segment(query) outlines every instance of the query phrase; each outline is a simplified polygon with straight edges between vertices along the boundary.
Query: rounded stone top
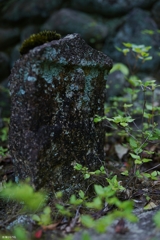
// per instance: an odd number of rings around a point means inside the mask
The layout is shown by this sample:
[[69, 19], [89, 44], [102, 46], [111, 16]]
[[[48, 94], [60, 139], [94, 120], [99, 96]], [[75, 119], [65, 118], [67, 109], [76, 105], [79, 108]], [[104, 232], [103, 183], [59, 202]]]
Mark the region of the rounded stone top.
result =
[[30, 50], [29, 53], [28, 53], [24, 55], [17, 61], [15, 65], [19, 64], [23, 65], [23, 62], [31, 63], [32, 64], [36, 62], [39, 63], [45, 61], [51, 61], [58, 64], [65, 65], [78, 65], [81, 67], [95, 67], [104, 68], [109, 71], [112, 67], [112, 61], [108, 56], [101, 52], [96, 50], [91, 47], [83, 40], [79, 34], [75, 33], [74, 34], [70, 34], [58, 40], [54, 40], [50, 42], [48, 42], [40, 46], [35, 47], [35, 48]]

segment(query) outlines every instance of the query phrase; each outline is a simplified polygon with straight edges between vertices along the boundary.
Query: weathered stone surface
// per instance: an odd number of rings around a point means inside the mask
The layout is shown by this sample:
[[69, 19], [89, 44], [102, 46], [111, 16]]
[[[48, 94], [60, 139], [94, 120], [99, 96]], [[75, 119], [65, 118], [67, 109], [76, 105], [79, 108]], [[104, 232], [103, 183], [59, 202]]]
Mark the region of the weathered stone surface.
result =
[[93, 120], [95, 114], [103, 115], [104, 93], [107, 75], [112, 66], [112, 62], [106, 55], [91, 48], [85, 42], [78, 34], [73, 34], [59, 40], [55, 40], [51, 42], [35, 48], [18, 60], [12, 70], [10, 78], [10, 88], [12, 105], [11, 108], [11, 116], [9, 140], [11, 154], [14, 160], [14, 164], [17, 176], [20, 180], [30, 176], [32, 184], [38, 189], [45, 186], [51, 192], [62, 190], [69, 194], [76, 190], [85, 188], [85, 182], [83, 178], [80, 174], [73, 170], [74, 163], [78, 162], [93, 170], [100, 167], [103, 160], [104, 132], [102, 128], [101, 123], [95, 124]]
[[72, 0], [71, 2], [71, 6], [76, 9], [81, 10], [87, 12], [103, 14], [104, 16], [111, 17], [115, 16], [114, 17], [125, 14], [126, 13], [134, 8], [139, 7], [144, 8], [148, 8], [152, 6], [156, 1], [157, 0], [126, 0], [110, 0], [106, 1], [94, 0]]
[[46, 30], [44, 29], [51, 30], [56, 29], [56, 31], [64, 35], [75, 32], [81, 34], [81, 35], [87, 42], [92, 43], [103, 41], [106, 38], [107, 34], [107, 26], [104, 25], [95, 21], [95, 19], [88, 15], [82, 12], [73, 10], [71, 9], [64, 8], [52, 14], [52, 15], [48, 21], [42, 26], [42, 30]]
[[[130, 66], [133, 71], [137, 65], [137, 71], [154, 73], [158, 70], [160, 66], [159, 55], [158, 56], [159, 48], [160, 35], [157, 31], [158, 29], [157, 25], [151, 17], [150, 13], [141, 9], [137, 8], [132, 11], [127, 15], [126, 20], [122, 25], [117, 31], [116, 35], [111, 39], [106, 39], [105, 46], [104, 44], [103, 52], [110, 56], [110, 57], [114, 59], [115, 62], [122, 62]], [[125, 48], [123, 44], [123, 42], [131, 43], [139, 45], [143, 45], [150, 46], [152, 47], [150, 51], [149, 52], [152, 57], [153, 57], [152, 61], [147, 61], [144, 63], [140, 60], [137, 61], [135, 57], [133, 57], [133, 54], [128, 53], [125, 57], [123, 53], [118, 51], [115, 47]], [[153, 35], [145, 34], [142, 32], [147, 29], [152, 30], [154, 34]]]

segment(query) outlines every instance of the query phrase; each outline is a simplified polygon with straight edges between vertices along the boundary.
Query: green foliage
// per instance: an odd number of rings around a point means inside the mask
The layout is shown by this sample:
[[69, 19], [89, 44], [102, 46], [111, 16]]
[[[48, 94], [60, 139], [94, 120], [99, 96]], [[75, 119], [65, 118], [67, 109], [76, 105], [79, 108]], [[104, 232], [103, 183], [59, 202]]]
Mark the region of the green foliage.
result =
[[51, 223], [51, 218], [50, 214], [51, 216], [51, 211], [50, 207], [46, 206], [48, 207], [46, 207], [43, 209], [43, 213], [38, 215], [39, 214], [34, 214], [32, 218], [34, 220], [40, 225], [47, 225]]
[[122, 48], [116, 47], [116, 48], [118, 51], [123, 52], [123, 53], [125, 56], [130, 52], [134, 53], [134, 56], [137, 58], [135, 59], [140, 59], [144, 62], [150, 60], [152, 60], [152, 56], [149, 56], [149, 50], [153, 47], [149, 46], [142, 45], [138, 45], [131, 43], [125, 43], [124, 41], [123, 45], [127, 48], [120, 49]]
[[[132, 213], [133, 207], [133, 201], [129, 200], [125, 201], [121, 201], [117, 198], [116, 194], [119, 192], [125, 191], [125, 188], [118, 182], [117, 177], [118, 176], [114, 176], [112, 179], [106, 178], [107, 183], [108, 181], [108, 186], [104, 187], [100, 185], [94, 185], [95, 192], [96, 196], [89, 202], [85, 196], [85, 194], [81, 189], [79, 192], [79, 198], [78, 198], [74, 195], [73, 194], [70, 198], [69, 204], [70, 203], [69, 208], [61, 205], [62, 204], [57, 204], [56, 206], [60, 213], [68, 217], [72, 216], [73, 209], [78, 206], [82, 205], [88, 209], [97, 210], [99, 210], [103, 208], [105, 202], [110, 205], [112, 205], [116, 206], [116, 209], [111, 213], [104, 217], [99, 218], [101, 219], [96, 220], [91, 216], [88, 214], [82, 214], [81, 217], [81, 221], [83, 225], [84, 226], [88, 228], [93, 228], [98, 232], [102, 232], [106, 231], [107, 227], [111, 225], [115, 219], [123, 217], [124, 218], [134, 222], [138, 220], [137, 219]], [[81, 172], [82, 167], [79, 171]], [[83, 171], [82, 169], [82, 173], [83, 175]]]
[[87, 167], [85, 167], [78, 163], [75, 163], [74, 168], [75, 170], [80, 171], [81, 171], [82, 174], [83, 172], [84, 178], [85, 179], [91, 178], [89, 177], [92, 175], [97, 175], [106, 174], [106, 172], [104, 166], [101, 166], [100, 169], [93, 172], [94, 171], [90, 172]]
[[117, 63], [115, 64], [114, 64], [110, 72], [111, 73], [112, 73], [118, 70], [122, 72], [125, 76], [128, 76], [129, 72], [129, 70], [127, 66], [121, 63]]
[[0, 193], [0, 196], [8, 201], [10, 200], [15, 201], [23, 205], [23, 210], [25, 211], [29, 211], [36, 212], [40, 210], [41, 210], [45, 203], [46, 199], [46, 194], [43, 192], [35, 192], [31, 186], [26, 182], [18, 184], [17, 184], [10, 182], [8, 183], [6, 183], [4, 187]]
[[8, 150], [7, 148], [2, 148], [4, 147], [0, 146], [0, 154], [3, 158]]
[[94, 185], [96, 196], [93, 200], [92, 202], [88, 202], [87, 201], [86, 206], [90, 208], [99, 210], [102, 209], [103, 203], [105, 202], [109, 204], [110, 205], [114, 205], [118, 208], [105, 216], [97, 220], [95, 220], [89, 215], [82, 215], [81, 217], [81, 221], [82, 223], [85, 227], [94, 228], [97, 232], [102, 233], [106, 231], [107, 227], [111, 225], [115, 219], [124, 217], [122, 218], [128, 219], [128, 220], [133, 222], [137, 221], [137, 218], [132, 214], [133, 206], [133, 202], [129, 200], [125, 201], [120, 201], [116, 196], [117, 191], [122, 191], [126, 189], [118, 183], [117, 178], [115, 175], [112, 179], [107, 179], [107, 180], [109, 184], [107, 187], [103, 187], [100, 185]]
[[[4, 118], [2, 119], [4, 124], [3, 128], [0, 129], [0, 142], [4, 144], [5, 146], [8, 139], [8, 132], [9, 120], [8, 118]], [[2, 157], [6, 157], [5, 156], [8, 151], [7, 147], [1, 146], [0, 147], [0, 154]]]
[[160, 229], [160, 211], [159, 211], [154, 215], [153, 219], [155, 223], [157, 228]]
[[25, 229], [21, 226], [16, 226], [14, 229], [13, 233], [16, 238], [16, 239], [21, 240], [21, 239], [26, 240], [28, 240], [27, 234]]
[[[141, 167], [142, 164], [152, 161], [152, 158], [148, 158], [142, 157], [142, 153], [145, 152], [147, 153], [147, 149], [148, 143], [160, 139], [160, 131], [156, 128], [157, 126], [156, 122], [154, 122], [154, 117], [159, 115], [160, 111], [159, 107], [154, 107], [154, 94], [155, 90], [159, 87], [155, 80], [148, 80], [144, 82], [140, 80], [135, 76], [128, 76], [126, 79], [131, 88], [124, 88], [124, 97], [111, 98], [111, 107], [109, 104], [105, 104], [106, 111], [106, 116], [103, 117], [95, 115], [94, 122], [96, 123], [104, 120], [108, 122], [112, 129], [112, 136], [115, 134], [126, 138], [126, 142], [125, 144], [130, 151], [129, 153], [130, 157], [134, 164], [133, 165], [135, 176], [138, 178], [146, 178], [156, 180], [160, 172], [156, 171], [156, 177], [155, 172], [147, 173], [142, 172]], [[137, 127], [135, 122], [137, 115], [141, 116], [141, 129]], [[141, 91], [144, 96], [141, 102], [139, 100], [137, 103], [138, 93]], [[130, 175], [127, 169], [121, 174], [128, 177]], [[134, 46], [131, 44], [125, 44], [129, 47]], [[147, 96], [148, 96], [151, 103], [147, 102]], [[154, 153], [149, 151], [148, 154], [152, 155]]]

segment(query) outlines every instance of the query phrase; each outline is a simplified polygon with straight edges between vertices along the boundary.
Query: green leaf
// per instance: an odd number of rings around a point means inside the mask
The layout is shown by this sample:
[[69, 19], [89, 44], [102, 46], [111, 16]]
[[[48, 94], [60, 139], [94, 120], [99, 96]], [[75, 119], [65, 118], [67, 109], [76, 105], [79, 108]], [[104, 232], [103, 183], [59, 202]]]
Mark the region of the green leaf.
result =
[[157, 228], [160, 228], [160, 211], [158, 211], [153, 217], [153, 219], [155, 223]]
[[81, 222], [83, 226], [90, 228], [94, 227], [94, 220], [91, 216], [87, 215], [82, 215], [80, 219], [81, 219]]
[[95, 191], [96, 192], [98, 196], [104, 196], [104, 188], [100, 185], [96, 185], [95, 183], [94, 187]]
[[142, 164], [142, 161], [140, 160], [135, 160], [135, 162], [134, 160], [135, 164]]
[[152, 160], [153, 159], [144, 158], [143, 157], [142, 162], [146, 163], [147, 162], [151, 162]]
[[89, 179], [90, 178], [90, 174], [89, 173], [85, 173], [84, 175], [84, 179]]
[[130, 53], [130, 50], [125, 48], [125, 49], [122, 50], [123, 54], [126, 56], [129, 51]]
[[40, 217], [36, 214], [35, 213], [32, 217], [33, 220], [37, 222], [40, 222]]
[[2, 188], [4, 189], [0, 192], [0, 195], [3, 199], [4, 198], [16, 201], [20, 203], [23, 202], [24, 204], [24, 208], [28, 208], [27, 209], [32, 211], [36, 211], [42, 208], [46, 200], [45, 197], [46, 196], [45, 193], [38, 191], [40, 192], [34, 192], [33, 188], [28, 184], [26, 183], [21, 183], [18, 185], [10, 182], [6, 184], [6, 188]]
[[83, 199], [84, 199], [85, 195], [83, 191], [81, 189], [79, 192], [79, 196]]
[[[88, 232], [86, 231], [82, 233], [82, 236], [81, 240], [91, 240], [91, 238]], [[64, 240], [66, 240], [65, 238]]]
[[80, 205], [83, 201], [82, 199], [77, 199], [75, 195], [73, 194], [70, 198], [70, 204], [76, 205]]
[[150, 174], [146, 173], [142, 173], [143, 176], [147, 178], [150, 178], [152, 176]]
[[110, 72], [111, 73], [115, 72], [116, 71], [120, 71], [125, 75], [127, 76], [129, 74], [129, 70], [126, 65], [125, 65], [121, 63], [118, 63], [114, 64]]
[[25, 229], [21, 226], [16, 226], [14, 229], [13, 234], [15, 237], [15, 238], [21, 240], [19, 239], [28, 240], [27, 233]]
[[123, 108], [129, 108], [133, 106], [133, 104], [126, 104], [126, 102], [123, 106], [125, 107]]
[[95, 228], [98, 233], [104, 233], [106, 231], [107, 227], [113, 223], [113, 219], [114, 220], [112, 216], [105, 216], [107, 217], [102, 217], [97, 220], [95, 224]]
[[122, 52], [122, 49], [116, 46], [115, 47], [118, 51]]
[[128, 170], [124, 170], [126, 171], [121, 172], [121, 175], [128, 176], [129, 176], [129, 174]]
[[81, 164], [77, 163], [76, 164], [74, 167], [74, 169], [79, 171], [80, 170], [81, 170], [83, 166]]
[[[137, 141], [133, 138], [130, 137], [129, 139], [129, 143], [132, 149], [133, 148], [134, 149], [138, 147]], [[131, 154], [131, 156], [132, 156], [132, 155]]]
[[128, 123], [121, 122], [120, 125], [124, 127], [128, 126]]
[[147, 57], [144, 59], [145, 61], [152, 60], [152, 58], [154, 57], [150, 56], [148, 57]]
[[158, 175], [157, 172], [158, 171], [153, 171], [151, 174], [152, 177], [156, 177]]
[[140, 178], [144, 178], [143, 177], [139, 170], [137, 170], [135, 176], [136, 174], [136, 177]]
[[146, 34], [153, 35], [154, 33], [154, 31], [152, 30], [146, 29], [141, 31], [142, 34]]
[[42, 225], [47, 225], [51, 223], [51, 219], [50, 215], [51, 211], [50, 206], [49, 208], [48, 206], [44, 208], [43, 212], [40, 216], [40, 221]]
[[106, 174], [106, 172], [104, 166], [101, 166], [100, 169], [101, 173]]
[[130, 48], [134, 45], [131, 43], [130, 43], [123, 42], [123, 45], [126, 47]]
[[102, 201], [100, 197], [95, 197], [97, 198], [94, 198], [92, 202], [87, 202], [86, 205], [87, 207], [99, 210], [102, 209]]
[[94, 122], [97, 123], [102, 121], [102, 117], [98, 117], [98, 116], [94, 118]]
[[70, 217], [72, 215], [70, 211], [60, 204], [55, 204], [56, 208], [59, 210], [60, 214], [64, 215], [62, 216], [66, 216]]
[[[131, 85], [135, 87], [140, 85], [140, 81], [142, 80], [139, 80], [139, 78], [137, 76], [133, 75], [129, 77], [128, 81]], [[131, 90], [131, 94], [134, 90], [133, 89], [129, 88]]]
[[140, 156], [138, 155], [136, 155], [132, 153], [130, 153], [130, 154], [133, 159], [137, 159], [140, 160]]
[[96, 170], [95, 173], [97, 175], [101, 174], [101, 171], [100, 170]]

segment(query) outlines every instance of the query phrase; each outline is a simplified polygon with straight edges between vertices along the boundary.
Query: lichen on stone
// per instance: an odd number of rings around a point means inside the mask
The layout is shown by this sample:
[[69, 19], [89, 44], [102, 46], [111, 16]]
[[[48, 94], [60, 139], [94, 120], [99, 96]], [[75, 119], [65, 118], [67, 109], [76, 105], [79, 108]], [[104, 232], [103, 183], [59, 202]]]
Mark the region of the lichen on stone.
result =
[[60, 39], [59, 41], [52, 41], [46, 44], [40, 46], [27, 54], [22, 56], [14, 65], [10, 78], [11, 106], [11, 114], [9, 140], [10, 152], [14, 160], [15, 175], [21, 180], [29, 177], [32, 184], [36, 190], [43, 188], [53, 195], [58, 191], [62, 191], [67, 198], [72, 194], [81, 190], [85, 191], [87, 185], [93, 182], [91, 178], [85, 181], [82, 174], [73, 168], [72, 163], [75, 161], [93, 171], [99, 168], [104, 159], [104, 130], [101, 123], [94, 124], [93, 118], [96, 114], [102, 116], [104, 113], [104, 91], [106, 83], [105, 77], [108, 73], [112, 66], [112, 61], [105, 55], [88, 46], [82, 38], [77, 34], [72, 34]]
[[47, 31], [47, 30], [36, 34], [32, 34], [28, 39], [24, 40], [24, 41], [21, 46], [20, 49], [20, 54], [22, 55], [28, 53], [29, 51], [30, 50], [47, 42], [49, 42], [53, 40], [57, 40], [61, 38], [61, 35], [57, 33], [55, 32], [57, 31]]

